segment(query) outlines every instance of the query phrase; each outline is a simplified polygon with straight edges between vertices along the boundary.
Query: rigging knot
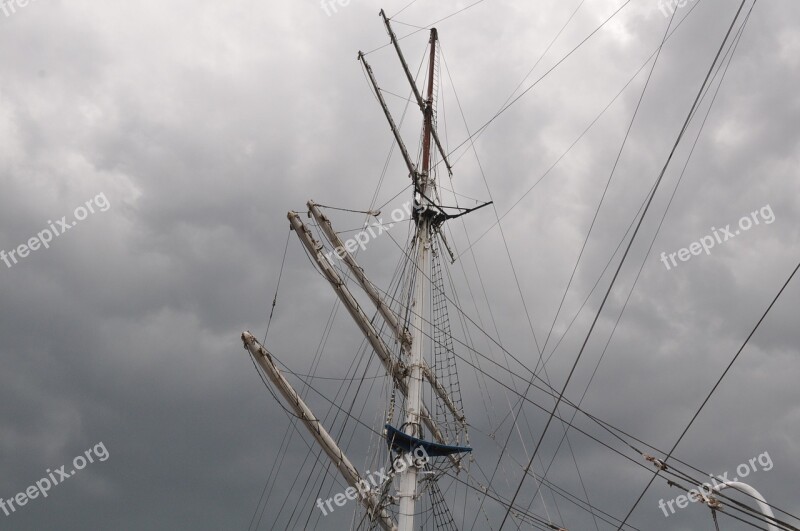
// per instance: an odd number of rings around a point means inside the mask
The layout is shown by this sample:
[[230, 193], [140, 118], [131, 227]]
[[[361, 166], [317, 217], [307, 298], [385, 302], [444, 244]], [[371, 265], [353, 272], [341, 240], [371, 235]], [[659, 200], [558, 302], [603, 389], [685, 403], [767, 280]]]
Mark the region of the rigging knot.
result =
[[689, 500], [693, 502], [698, 502], [707, 503], [707, 501], [711, 499], [710, 496], [706, 496], [704, 493], [704, 489], [702, 486], [699, 488], [690, 490], [688, 494]]
[[410, 348], [412, 343], [412, 337], [411, 333], [407, 327], [403, 329], [401, 345], [407, 352]]
[[668, 468], [668, 465], [662, 461], [646, 453], [642, 453], [643, 457], [648, 461], [653, 463], [656, 467], [665, 472]]

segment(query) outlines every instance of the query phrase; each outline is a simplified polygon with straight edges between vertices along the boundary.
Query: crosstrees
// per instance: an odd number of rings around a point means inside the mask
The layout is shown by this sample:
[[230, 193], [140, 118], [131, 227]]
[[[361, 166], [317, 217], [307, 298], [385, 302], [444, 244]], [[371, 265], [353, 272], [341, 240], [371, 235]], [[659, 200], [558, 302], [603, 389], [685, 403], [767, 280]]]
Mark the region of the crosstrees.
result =
[[[352, 272], [359, 284], [371, 300], [394, 333], [396, 340], [400, 343], [403, 354], [408, 357], [411, 344], [411, 336], [407, 328], [402, 326], [397, 315], [383, 300], [375, 287], [368, 279], [363, 269], [348, 251], [334, 230], [330, 221], [313, 201], [308, 201], [309, 211], [317, 222], [322, 231], [334, 247], [341, 250], [339, 254]], [[441, 401], [460, 425], [462, 430], [466, 430], [466, 422], [460, 402], [460, 393], [456, 403], [436, 374], [423, 359], [422, 366], [423, 376], [430, 384]], [[333, 283], [338, 285], [340, 282], [334, 272], [331, 277]], [[318, 244], [314, 243], [313, 248], [318, 250]], [[388, 346], [384, 346], [383, 350], [388, 352]]]
[[[307, 228], [302, 222], [298, 214], [291, 211], [288, 216], [293, 228], [316, 262], [357, 324], [396, 383], [397, 387], [405, 395], [409, 393], [406, 377], [407, 366], [393, 355], [357, 302], [336, 271], [321, 253], [322, 246], [311, 235]], [[444, 443], [445, 439], [436, 425], [426, 407], [422, 404], [418, 409], [421, 420], [437, 440]]]

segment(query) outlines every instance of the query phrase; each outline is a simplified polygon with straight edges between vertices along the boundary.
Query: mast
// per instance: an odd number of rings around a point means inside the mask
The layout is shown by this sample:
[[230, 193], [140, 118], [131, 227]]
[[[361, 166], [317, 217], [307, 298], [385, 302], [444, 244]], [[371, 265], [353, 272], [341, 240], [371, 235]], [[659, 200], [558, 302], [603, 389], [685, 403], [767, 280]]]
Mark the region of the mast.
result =
[[383, 97], [382, 92], [379, 87], [375, 78], [371, 67], [366, 61], [364, 54], [359, 51], [358, 58], [364, 66], [370, 81], [374, 89], [377, 98], [383, 110], [407, 167], [410, 175], [414, 180], [417, 173], [416, 168], [406, 147], [403, 141], [398, 128]]
[[[410, 358], [407, 364], [408, 376], [408, 391], [405, 403], [405, 421], [403, 432], [413, 437], [421, 437], [420, 412], [423, 370], [424, 320], [427, 310], [427, 298], [429, 290], [431, 215], [432, 211], [428, 209], [428, 197], [432, 124], [433, 120], [433, 91], [437, 30], [432, 28], [430, 38], [430, 53], [428, 79], [423, 132], [422, 165], [421, 171], [415, 175], [415, 201], [423, 207], [415, 211], [417, 249], [415, 259], [416, 272], [415, 276], [412, 312], [413, 318], [411, 352]], [[413, 531], [418, 478], [417, 468], [412, 466], [405, 469], [400, 477], [398, 527], [398, 531]]]
[[[397, 54], [421, 111], [426, 114], [426, 104], [419, 91], [400, 47], [396, 36], [391, 26], [390, 22], [383, 9], [381, 9], [380, 14], [384, 21], [386, 28]], [[447, 168], [449, 175], [453, 175], [452, 167], [443, 148], [437, 132], [435, 128], [431, 127], [430, 132], [444, 163]]]
[[[334, 262], [295, 211], [287, 213], [290, 225], [374, 351], [398, 390], [405, 398], [403, 409], [404, 423], [397, 430], [387, 422], [385, 433], [390, 452], [415, 453], [418, 448], [429, 448], [434, 456], [446, 457], [457, 471], [461, 469], [461, 454], [472, 452], [470, 447], [451, 445], [423, 401], [423, 379], [429, 384], [436, 398], [438, 407], [443, 407], [466, 432], [467, 424], [461, 408], [454, 402], [445, 386], [425, 360], [423, 353], [426, 346], [426, 320], [431, 304], [432, 239], [444, 220], [469, 213], [469, 208], [456, 215], [449, 215], [436, 202], [436, 184], [431, 174], [434, 149], [438, 150], [447, 169], [452, 170], [434, 128], [434, 106], [437, 30], [431, 29], [427, 88], [425, 100], [416, 87], [388, 20], [382, 13], [394, 45], [423, 114], [422, 155], [419, 166], [412, 160], [364, 54], [359, 52], [359, 56], [401, 152], [413, 183], [415, 236], [408, 254], [413, 257], [414, 273], [410, 294], [409, 316], [404, 319], [389, 306], [344, 245], [328, 219], [313, 201], [308, 201], [309, 216], [314, 218], [326, 238], [337, 250], [337, 256], [344, 262], [391, 330], [400, 348], [400, 355], [395, 355], [351, 292]], [[350, 486], [357, 490], [371, 522], [386, 530], [414, 531], [416, 498], [420, 495], [418, 474], [424, 465], [418, 463], [396, 470], [399, 482], [395, 496], [388, 496], [388, 489], [358, 488], [368, 486], [337, 444], [275, 365], [270, 354], [248, 331], [241, 337], [247, 349], [313, 436]], [[388, 505], [398, 503], [397, 524], [387, 510]], [[446, 506], [439, 510], [450, 513]], [[390, 407], [394, 410], [394, 398]]]

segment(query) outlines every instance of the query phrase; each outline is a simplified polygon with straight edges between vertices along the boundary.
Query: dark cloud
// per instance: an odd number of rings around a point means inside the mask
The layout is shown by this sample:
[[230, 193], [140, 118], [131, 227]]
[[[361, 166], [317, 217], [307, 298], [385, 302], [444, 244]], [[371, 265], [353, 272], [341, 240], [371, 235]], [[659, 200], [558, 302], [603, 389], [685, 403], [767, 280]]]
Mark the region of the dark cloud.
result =
[[[7, 517], [0, 513], [3, 529], [244, 529], [248, 524], [276, 458], [286, 455], [263, 520], [283, 529], [293, 506], [307, 515], [314, 500], [298, 500], [290, 486], [309, 477], [309, 436], [297, 431], [259, 380], [238, 337], [244, 328], [263, 336], [288, 234], [287, 210], [304, 211], [306, 199], [361, 210], [371, 205], [392, 139], [355, 56], [387, 44], [377, 11], [398, 12], [407, 2], [353, 1], [327, 16], [319, 2], [59, 2], [39, 0], [0, 18], [0, 184], [0, 248], [9, 252], [101, 192], [111, 203], [9, 268], [0, 262], [0, 497], [6, 500], [101, 441], [110, 454]], [[582, 405], [590, 412], [662, 449], [669, 449], [795, 265], [798, 257], [798, 63], [800, 10], [793, 1], [758, 2], [672, 203], [666, 208], [700, 122], [691, 125], [565, 396], [579, 401], [642, 264], [644, 268]], [[648, 73], [649, 64], [568, 155], [517, 204], [659, 46], [666, 24], [655, 0], [633, 3], [487, 128], [473, 147], [462, 145], [452, 184], [465, 205], [493, 198], [503, 235], [490, 208], [451, 224], [453, 245], [463, 257], [452, 269], [464, 310], [529, 368], [538, 361], [525, 307], [540, 345], [547, 335]], [[675, 454], [679, 459], [719, 474], [768, 451], [775, 468], [753, 474], [752, 482], [772, 503], [795, 514], [800, 411], [796, 384], [798, 279], [794, 279]], [[676, 19], [694, 9], [662, 53], [546, 351], [550, 353], [585, 300], [660, 170], [735, 9], [731, 1], [701, 0], [678, 9]], [[579, 3], [488, 1], [438, 23], [447, 68], [442, 64], [440, 121], [450, 150], [494, 116]], [[314, 270], [292, 234], [268, 345], [293, 371], [310, 373], [335, 298], [329, 287]], [[577, 432], [569, 440], [592, 504], [623, 517], [649, 478], [647, 472]], [[462, 386], [478, 464], [490, 474], [509, 427], [500, 423], [514, 397], [461, 362]], [[656, 503], [681, 494], [658, 479], [629, 522], [643, 530], [698, 529], [710, 525], [708, 512], [695, 505], [665, 519]], [[768, 204], [776, 218], [667, 271], [659, 259]], [[536, 80], [618, 7], [615, 2], [586, 2], [523, 86]], [[343, 378], [354, 359], [366, 362], [356, 328], [340, 308], [317, 373]], [[387, 289], [409, 228], [403, 223], [372, 242], [359, 259], [378, 286]], [[546, 366], [553, 386], [560, 389], [601, 299], [596, 291]], [[379, 442], [336, 417], [331, 404], [305, 388], [309, 402], [347, 442], [358, 468]], [[407, 172], [395, 150], [376, 198], [385, 216], [409, 198]], [[401, 36], [450, 14], [468, 3], [421, 1], [397, 16]], [[548, 491], [532, 508], [573, 529], [594, 528], [590, 517]], [[408, 89], [392, 48], [385, 47], [367, 55], [384, 89], [404, 96]], [[483, 361], [482, 368], [521, 391], [524, 371], [473, 327], [474, 348], [515, 371], [516, 379]], [[511, 495], [527, 456], [515, 433], [496, 488]], [[580, 497], [582, 490], [570, 453], [562, 448], [547, 478]], [[362, 400], [360, 419], [379, 426], [388, 391], [377, 378]], [[520, 424], [529, 452], [546, 420], [546, 414], [526, 405]], [[401, 41], [413, 70], [420, 64], [428, 36], [422, 31]], [[412, 154], [417, 152], [418, 111], [411, 104], [402, 129]], [[322, 520], [313, 512], [310, 527], [349, 527], [352, 506]], [[578, 425], [634, 459], [639, 457], [580, 417]], [[563, 432], [556, 422], [545, 441], [542, 457], [548, 463]], [[332, 213], [340, 230], [357, 229], [364, 217]], [[387, 94], [393, 115], [403, 116], [405, 101]], [[315, 381], [323, 394], [337, 397], [338, 383]], [[342, 490], [332, 477], [322, 484], [321, 497]], [[521, 501], [530, 501], [536, 485], [528, 478]], [[496, 505], [485, 506], [496, 527], [502, 514]], [[535, 390], [530, 397], [549, 408], [553, 400]], [[373, 361], [364, 374], [382, 373]], [[467, 120], [461, 121], [453, 86]]]

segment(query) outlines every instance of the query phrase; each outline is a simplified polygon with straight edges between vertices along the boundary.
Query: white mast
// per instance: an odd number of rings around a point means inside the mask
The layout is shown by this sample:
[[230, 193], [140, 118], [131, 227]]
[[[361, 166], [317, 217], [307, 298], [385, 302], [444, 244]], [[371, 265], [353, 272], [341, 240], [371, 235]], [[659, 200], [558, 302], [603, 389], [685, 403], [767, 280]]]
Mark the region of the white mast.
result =
[[[423, 370], [424, 318], [427, 313], [427, 296], [429, 295], [430, 259], [431, 210], [428, 203], [430, 179], [429, 173], [430, 167], [431, 135], [433, 116], [433, 94], [437, 33], [435, 28], [431, 30], [427, 98], [425, 102], [422, 157], [422, 170], [415, 175], [415, 201], [423, 208], [415, 209], [416, 233], [415, 279], [412, 306], [413, 323], [412, 330], [411, 356], [407, 364], [408, 375], [408, 391], [405, 403], [405, 423], [402, 431], [410, 436], [421, 438], [420, 412]], [[400, 477], [398, 527], [399, 531], [413, 531], [418, 480], [416, 467], [410, 466], [403, 471]]]
[[[405, 404], [405, 419], [404, 432], [414, 437], [421, 437], [420, 416], [422, 364], [422, 352], [425, 336], [423, 332], [423, 316], [427, 306], [426, 302], [428, 283], [425, 277], [429, 270], [429, 248], [430, 244], [427, 230], [430, 222], [420, 216], [417, 226], [417, 245], [416, 264], [417, 270], [412, 307], [413, 319], [411, 357], [407, 366], [409, 371], [408, 382], [408, 392]], [[402, 473], [400, 478], [398, 527], [399, 531], [413, 531], [414, 527], [415, 505], [417, 493], [417, 467], [410, 466]]]

